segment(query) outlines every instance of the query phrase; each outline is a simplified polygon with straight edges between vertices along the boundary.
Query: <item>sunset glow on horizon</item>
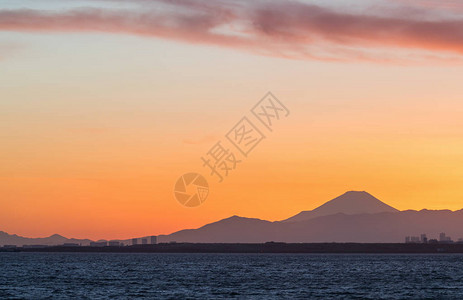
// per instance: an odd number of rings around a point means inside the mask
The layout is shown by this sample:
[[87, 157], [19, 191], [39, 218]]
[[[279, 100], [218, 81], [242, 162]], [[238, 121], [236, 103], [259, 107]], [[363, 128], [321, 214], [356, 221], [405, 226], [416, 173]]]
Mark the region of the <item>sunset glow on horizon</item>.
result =
[[[343, 1], [260, 1], [146, 0], [22, 1], [5, 0], [0, 5], [0, 182], [0, 231], [31, 237], [42, 237], [57, 233], [67, 237], [98, 239], [118, 239], [171, 233], [182, 229], [195, 228], [234, 215], [276, 221], [316, 207], [348, 191], [366, 191], [396, 209], [463, 209], [463, 100], [463, 17], [463, 6], [453, 1], [359, 1], [355, 6]], [[292, 113], [265, 134], [266, 138], [220, 183], [203, 164], [201, 157], [219, 140], [226, 141], [225, 135], [270, 90]], [[176, 201], [173, 192], [175, 181], [188, 171], [204, 174], [211, 192], [203, 205], [187, 209]]]

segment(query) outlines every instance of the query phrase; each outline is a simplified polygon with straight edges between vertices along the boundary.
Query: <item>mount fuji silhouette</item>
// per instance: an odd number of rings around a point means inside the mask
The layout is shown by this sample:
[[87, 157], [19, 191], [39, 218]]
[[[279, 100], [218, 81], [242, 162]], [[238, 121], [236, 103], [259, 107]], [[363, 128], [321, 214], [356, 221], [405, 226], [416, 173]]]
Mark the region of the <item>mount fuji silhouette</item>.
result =
[[398, 212], [398, 210], [382, 202], [365, 191], [360, 192], [350, 191], [342, 195], [331, 200], [311, 211], [303, 211], [296, 215], [283, 221], [288, 222], [302, 221], [318, 217], [341, 213], [352, 215], [356, 214], [390, 212]]
[[382, 202], [366, 192], [350, 191], [330, 201], [311, 211], [303, 211], [296, 215], [285, 220], [273, 222], [257, 219], [235, 216], [212, 223], [196, 229], [183, 230], [167, 235], [158, 237], [158, 241], [165, 242], [232, 243], [261, 243], [270, 241], [299, 243], [308, 242], [351, 242], [374, 243], [392, 243], [403, 242], [405, 236], [425, 233], [431, 238], [437, 238], [440, 232], [445, 232], [455, 239], [463, 236], [463, 210], [453, 212], [449, 210], [426, 210], [416, 211], [412, 210], [400, 211]]
[[[158, 235], [158, 242], [225, 243], [264, 243], [269, 241], [298, 243], [335, 242], [386, 243], [394, 243], [403, 242], [405, 236], [427, 234], [429, 238], [437, 238], [440, 233], [444, 232], [456, 240], [463, 237], [463, 210], [454, 211], [446, 210], [426, 210], [416, 211], [412, 210], [400, 211], [382, 202], [366, 192], [360, 192], [350, 191], [310, 211], [303, 211], [285, 220], [272, 222], [264, 220], [234, 216], [211, 223], [196, 229], [186, 229], [167, 235]], [[91, 240], [82, 240], [70, 239], [57, 235], [46, 238], [32, 239], [9, 234], [0, 231], [0, 245], [9, 244], [23, 245], [30, 244], [55, 245], [72, 242], [88, 245]], [[128, 240], [122, 240], [127, 246], [132, 243]]]

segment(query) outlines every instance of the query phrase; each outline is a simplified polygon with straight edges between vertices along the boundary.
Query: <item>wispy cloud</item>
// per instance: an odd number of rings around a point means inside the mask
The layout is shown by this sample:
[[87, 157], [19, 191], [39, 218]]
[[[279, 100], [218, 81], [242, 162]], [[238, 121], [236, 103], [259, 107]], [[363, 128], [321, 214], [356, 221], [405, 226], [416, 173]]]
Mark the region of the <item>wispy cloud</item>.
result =
[[435, 9], [450, 10], [458, 12], [462, 12], [463, 10], [463, 2], [460, 0], [389, 0], [395, 2], [402, 5], [406, 5], [418, 7], [422, 7], [431, 9]]
[[446, 18], [441, 15], [433, 19], [421, 18], [404, 14], [391, 14], [378, 8], [358, 12], [351, 12], [294, 1], [262, 1], [248, 2], [240, 1], [148, 0], [136, 0], [143, 5], [143, 10], [121, 10], [86, 8], [51, 12], [25, 9], [15, 10], [0, 10], [0, 31], [53, 32], [102, 32], [120, 34], [127, 34], [175, 40], [193, 44], [203, 44], [234, 48], [265, 55], [295, 59], [336, 60], [373, 60], [377, 61], [406, 60], [412, 57], [424, 59], [463, 58], [463, 19]]

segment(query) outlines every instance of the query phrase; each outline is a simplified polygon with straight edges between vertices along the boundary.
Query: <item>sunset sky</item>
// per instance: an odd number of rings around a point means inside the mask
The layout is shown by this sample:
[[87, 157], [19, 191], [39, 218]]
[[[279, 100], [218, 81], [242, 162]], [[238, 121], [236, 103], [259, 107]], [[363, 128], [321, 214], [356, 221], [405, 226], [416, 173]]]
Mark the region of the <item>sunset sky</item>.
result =
[[[42, 237], [57, 233], [67, 237], [101, 239], [127, 238], [156, 234], [166, 234], [185, 228], [193, 228], [234, 215], [271, 220], [285, 219], [303, 210], [310, 210], [349, 190], [366, 191], [397, 209], [463, 209], [463, 2], [450, 0], [328, 1], [152, 0], [1, 0], [0, 10], [0, 230], [29, 237]], [[272, 132], [265, 132], [266, 138], [220, 184], [202, 164], [201, 158], [218, 140], [225, 141], [225, 135], [270, 90], [292, 113], [279, 121]], [[175, 200], [173, 190], [176, 179], [186, 172], [201, 172], [209, 182], [210, 194], [204, 205], [187, 209]]]

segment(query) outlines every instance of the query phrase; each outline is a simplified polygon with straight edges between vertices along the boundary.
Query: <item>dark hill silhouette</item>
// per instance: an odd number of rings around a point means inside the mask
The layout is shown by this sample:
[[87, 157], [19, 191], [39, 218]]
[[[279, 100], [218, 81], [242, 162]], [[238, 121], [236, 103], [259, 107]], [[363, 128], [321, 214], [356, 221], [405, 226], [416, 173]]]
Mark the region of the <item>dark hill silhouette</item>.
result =
[[75, 243], [85, 245], [89, 245], [91, 241], [87, 239], [69, 239], [60, 235], [56, 234], [48, 237], [40, 238], [28, 238], [16, 235], [17, 234], [9, 234], [0, 230], [0, 245], [15, 245], [19, 246], [28, 245], [61, 245], [65, 243]]
[[[268, 241], [302, 243], [329, 242], [390, 243], [403, 242], [405, 236], [426, 233], [429, 238], [437, 238], [440, 232], [444, 232], [456, 240], [463, 237], [463, 210], [456, 211], [444, 210], [399, 211], [365, 192], [348, 192], [311, 211], [304, 211], [286, 220], [273, 222], [252, 218], [233, 216], [201, 227], [197, 229], [186, 229], [167, 235], [158, 236], [158, 242], [227, 243], [263, 243]], [[45, 238], [31, 239], [5, 233], [0, 231], [0, 245], [11, 244], [20, 246], [25, 244], [58, 245], [65, 243], [78, 243], [87, 246], [91, 240], [84, 240], [68, 239], [59, 235], [55, 235]], [[125, 245], [131, 245], [131, 240], [124, 240]]]
[[342, 213], [351, 215], [369, 213], [371, 214], [385, 212], [398, 212], [398, 210], [382, 202], [370, 194], [366, 192], [349, 191], [342, 195], [331, 200], [311, 211], [303, 211], [298, 214], [283, 221], [284, 222], [291, 222], [302, 221], [322, 216], [333, 215], [333, 214]]
[[185, 242], [199, 242], [206, 241], [212, 243], [228, 242], [233, 243], [257, 243], [269, 241], [270, 236], [275, 224], [273, 222], [257, 219], [234, 216], [203, 226], [198, 229], [194, 229], [182, 230], [167, 236], [159, 236], [158, 238], [160, 242], [180, 241]]
[[440, 232], [445, 232], [455, 239], [463, 237], [463, 210], [454, 212], [447, 210], [433, 211], [429, 210], [415, 211], [410, 210], [402, 212], [382, 202], [368, 193], [351, 191], [344, 194], [330, 201], [311, 211], [304, 211], [283, 221], [271, 222], [263, 220], [246, 218], [236, 216], [203, 226], [197, 229], [183, 230], [169, 235], [159, 236], [159, 242], [191, 242], [214, 243], [258, 243], [271, 241], [288, 242], [382, 242], [392, 243], [403, 242], [405, 236], [426, 233], [431, 238], [437, 238]]
[[270, 241], [299, 243], [306, 242], [338, 242], [393, 243], [403, 242], [406, 235], [418, 235], [425, 232], [430, 238], [437, 238], [440, 232], [444, 232], [455, 239], [463, 237], [463, 210], [454, 212], [447, 210], [433, 211], [429, 210], [415, 211], [409, 210], [401, 212], [386, 212], [374, 214], [361, 214], [351, 215], [340, 213], [332, 215], [313, 218], [308, 220], [296, 222], [271, 222], [255, 219], [235, 217], [209, 224], [198, 229], [184, 230], [169, 235], [157, 237], [160, 242], [170, 242], [223, 243], [261, 243]]

